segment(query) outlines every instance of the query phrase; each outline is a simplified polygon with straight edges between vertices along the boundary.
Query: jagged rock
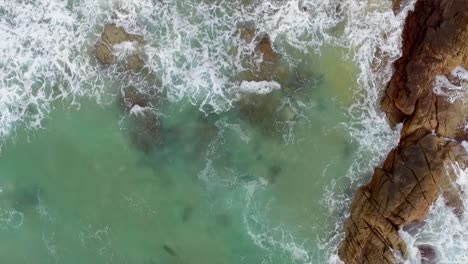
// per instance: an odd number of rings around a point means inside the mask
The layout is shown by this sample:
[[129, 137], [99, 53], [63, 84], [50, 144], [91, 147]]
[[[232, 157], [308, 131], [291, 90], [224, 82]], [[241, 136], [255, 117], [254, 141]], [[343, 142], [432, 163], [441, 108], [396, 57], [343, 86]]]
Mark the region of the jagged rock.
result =
[[265, 34], [259, 41], [256, 47], [255, 51], [262, 56], [263, 62], [266, 63], [271, 63], [269, 64], [276, 62], [279, 58], [279, 54], [277, 53], [273, 50], [270, 38], [268, 34]]
[[[115, 63], [117, 58], [114, 53], [115, 51], [115, 45], [124, 43], [125, 42], [131, 42], [138, 47], [141, 47], [144, 43], [143, 37], [138, 35], [132, 34], [127, 33], [122, 27], [119, 27], [114, 24], [106, 24], [100, 38], [95, 45], [95, 55], [98, 62], [104, 65], [107, 65]], [[126, 67], [133, 71], [139, 71], [144, 65], [144, 63], [141, 52], [136, 51], [126, 56]]]
[[136, 105], [143, 108], [146, 107], [150, 106], [151, 100], [157, 98], [152, 98], [147, 94], [141, 92], [136, 89], [135, 87], [129, 86], [122, 90], [122, 93], [120, 97], [120, 105], [125, 109], [122, 109], [128, 112], [129, 111]]
[[250, 24], [247, 24], [239, 26], [238, 33], [241, 39], [247, 43], [256, 45], [252, 55], [252, 60], [254, 57], [252, 68], [241, 73], [237, 78], [237, 79], [249, 81], [271, 81], [273, 80], [281, 83], [288, 79], [289, 69], [280, 63], [279, 64], [280, 55], [273, 49], [270, 37], [267, 33], [258, 33], [254, 25]]
[[[345, 224], [345, 238], [339, 249], [340, 258], [347, 264], [396, 263], [394, 252], [399, 251], [405, 258], [407, 249], [398, 234], [398, 230], [408, 225], [423, 221], [431, 205], [439, 195], [441, 188], [448, 205], [456, 207], [453, 211], [463, 210], [458, 191], [447, 187], [452, 186], [454, 173], [446, 169], [448, 163], [456, 161], [463, 166], [468, 166], [466, 151], [460, 145], [460, 141], [468, 139], [466, 132], [461, 125], [466, 122], [466, 106], [458, 103], [451, 104], [442, 96], [434, 94], [433, 89], [434, 78], [438, 75], [447, 74], [457, 66], [468, 68], [468, 0], [451, 1], [447, 0], [435, 0], [431, 1], [419, 0], [416, 4], [414, 11], [407, 16], [403, 36], [403, 53], [401, 58], [394, 63], [395, 72], [390, 81], [382, 100], [382, 107], [391, 123], [403, 123], [401, 138], [398, 146], [390, 152], [381, 168], [376, 168], [370, 182], [357, 191], [352, 204], [350, 217]], [[431, 264], [432, 254], [429, 249], [423, 249], [425, 255]]]

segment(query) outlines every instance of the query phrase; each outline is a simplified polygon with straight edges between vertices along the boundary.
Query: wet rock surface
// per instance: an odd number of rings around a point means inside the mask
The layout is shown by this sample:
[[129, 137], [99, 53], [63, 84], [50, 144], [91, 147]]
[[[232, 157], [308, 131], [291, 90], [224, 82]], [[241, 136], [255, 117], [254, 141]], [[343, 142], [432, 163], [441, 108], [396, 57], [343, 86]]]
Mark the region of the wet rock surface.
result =
[[[414, 11], [407, 16], [403, 36], [403, 53], [401, 58], [394, 63], [395, 71], [382, 100], [382, 107], [391, 123], [403, 123], [401, 138], [398, 146], [389, 153], [381, 168], [376, 168], [370, 182], [358, 189], [352, 204], [350, 217], [345, 224], [345, 238], [339, 249], [339, 255], [345, 263], [359, 264], [366, 263], [396, 263], [394, 252], [399, 252], [403, 257], [407, 255], [405, 245], [398, 234], [398, 230], [408, 225], [422, 222], [428, 213], [429, 208], [440, 194], [446, 196], [446, 203], [454, 208], [455, 214], [463, 209], [458, 190], [452, 189], [455, 173], [445, 168], [452, 162], [457, 162], [462, 166], [468, 166], [467, 154], [460, 142], [468, 139], [464, 126], [467, 116], [466, 105], [457, 101], [450, 103], [444, 96], [436, 95], [433, 91], [435, 76], [449, 74], [457, 66], [468, 67], [468, 6], [468, 0], [452, 1], [441, 0], [427, 1], [419, 0], [416, 4]], [[433, 263], [435, 255], [431, 248], [421, 248], [420, 253], [427, 263]]]
[[117, 62], [119, 58], [116, 55], [116, 45], [122, 44], [126, 42], [132, 47], [130, 52], [127, 52], [130, 54], [125, 54], [124, 63], [127, 68], [133, 71], [138, 71], [142, 69], [144, 65], [143, 55], [141, 51], [139, 51], [144, 43], [143, 37], [138, 35], [132, 34], [127, 33], [122, 27], [119, 27], [114, 24], [106, 24], [104, 28], [100, 38], [95, 45], [95, 55], [98, 62], [104, 65], [109, 65]]
[[238, 31], [241, 40], [245, 41], [249, 45], [254, 45], [251, 64], [245, 66], [250, 69], [243, 72], [237, 78], [246, 81], [275, 81], [282, 82], [282, 80], [286, 80], [289, 73], [289, 68], [280, 63], [280, 54], [273, 48], [273, 44], [269, 35], [264, 32], [258, 32], [254, 25], [249, 24], [245, 25], [239, 26]]

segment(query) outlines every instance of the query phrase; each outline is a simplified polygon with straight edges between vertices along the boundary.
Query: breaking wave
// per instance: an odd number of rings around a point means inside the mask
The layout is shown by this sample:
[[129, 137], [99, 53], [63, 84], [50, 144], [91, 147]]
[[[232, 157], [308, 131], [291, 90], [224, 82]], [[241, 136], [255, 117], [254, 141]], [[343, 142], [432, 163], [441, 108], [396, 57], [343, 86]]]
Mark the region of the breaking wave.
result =
[[[57, 103], [79, 107], [80, 97], [92, 97], [102, 104], [108, 102], [126, 86], [131, 85], [148, 92], [155, 90], [164, 92], [169, 100], [176, 101], [186, 98], [203, 110], [203, 105], [210, 104], [216, 113], [228, 110], [236, 97], [237, 83], [234, 78], [250, 64], [249, 58], [255, 47], [240, 37], [237, 27], [254, 23], [258, 34], [265, 32], [269, 34], [274, 48], [280, 52], [291, 47], [303, 53], [310, 52], [320, 53], [320, 48], [326, 45], [344, 48], [343, 60], [353, 60], [359, 68], [358, 83], [349, 85], [354, 89], [356, 102], [349, 110], [353, 122], [344, 124], [358, 147], [355, 160], [347, 176], [353, 187], [364, 180], [361, 175], [368, 173], [398, 141], [399, 129], [391, 129], [379, 109], [379, 98], [392, 72], [391, 64], [401, 53], [401, 33], [407, 12], [413, 7], [413, 0], [395, 16], [388, 1], [327, 0], [255, 1], [247, 6], [237, 1], [158, 1], [148, 0], [104, 1], [85, 0], [77, 2], [52, 0], [15, 2], [0, 0], [0, 94], [0, 138], [4, 138], [22, 124], [28, 129], [41, 128], [44, 120]], [[128, 31], [145, 37], [146, 70], [153, 75], [123, 73], [115, 65], [105, 69], [97, 65], [91, 53], [104, 24], [110, 22], [122, 26]], [[349, 204], [350, 197], [346, 196], [338, 203], [337, 196], [344, 191], [330, 185], [324, 203], [332, 204], [331, 213], [339, 224], [346, 217], [342, 213]], [[298, 263], [309, 263], [313, 258], [293, 239], [276, 244], [285, 248]], [[342, 237], [342, 229], [338, 224], [336, 233], [324, 244], [330, 263], [337, 263], [336, 246]], [[293, 55], [283, 58], [292, 65], [298, 63], [299, 59]], [[241, 89], [254, 89], [263, 93], [265, 88], [240, 85]], [[257, 239], [259, 234], [251, 232], [252, 239]]]

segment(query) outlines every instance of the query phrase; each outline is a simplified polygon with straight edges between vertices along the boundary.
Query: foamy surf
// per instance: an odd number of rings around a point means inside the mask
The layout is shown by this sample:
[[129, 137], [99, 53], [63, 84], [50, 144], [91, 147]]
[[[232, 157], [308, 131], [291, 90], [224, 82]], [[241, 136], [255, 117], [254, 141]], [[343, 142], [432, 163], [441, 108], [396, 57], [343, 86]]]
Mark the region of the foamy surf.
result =
[[[53, 109], [53, 104], [60, 101], [67, 105], [78, 105], [82, 96], [91, 96], [101, 103], [127, 85], [133, 85], [143, 91], [162, 90], [169, 100], [175, 102], [188, 97], [193, 105], [211, 105], [216, 113], [230, 109], [239, 89], [263, 93], [279, 88], [275, 83], [264, 86], [240, 84], [231, 78], [244, 69], [254, 47], [239, 38], [237, 31], [238, 24], [254, 23], [259, 32], [268, 32], [274, 49], [283, 54], [287, 48], [292, 47], [302, 53], [313, 52], [320, 53], [320, 48], [327, 45], [349, 49], [343, 57], [356, 63], [360, 71], [357, 85], [350, 84], [355, 90], [357, 102], [350, 110], [354, 122], [344, 124], [359, 147], [355, 161], [347, 176], [354, 185], [364, 180], [359, 176], [370, 171], [397, 142], [399, 132], [388, 127], [384, 115], [377, 109], [380, 95], [391, 74], [391, 64], [400, 54], [400, 38], [404, 19], [412, 4], [395, 16], [391, 10], [389, 2], [343, 0], [311, 1], [256, 1], [250, 6], [243, 6], [234, 1], [219, 1], [215, 3], [191, 3], [187, 1], [145, 1], [81, 1], [72, 5], [53, 0], [15, 3], [0, 0], [0, 6], [5, 14], [0, 22], [0, 34], [5, 37], [0, 40], [0, 138], [4, 138], [20, 124], [32, 129], [41, 128], [43, 121]], [[92, 60], [92, 47], [98, 38], [103, 23], [114, 22], [128, 31], [145, 37], [146, 68], [155, 74], [159, 80], [149, 80], [137, 75], [130, 77], [119, 72], [116, 67], [102, 68]], [[288, 232], [267, 225], [264, 229], [276, 230], [272, 236], [263, 235], [252, 229], [249, 233], [254, 241], [263, 236], [273, 248], [283, 248], [294, 263], [315, 263], [312, 255], [299, 239], [290, 236]], [[336, 248], [342, 233], [338, 226], [337, 231], [323, 249], [329, 256], [329, 263], [337, 263]], [[342, 209], [349, 205], [345, 195], [344, 203], [332, 203], [333, 221], [343, 222]], [[292, 66], [300, 61], [300, 56], [285, 55], [284, 59]], [[124, 54], [134, 47], [126, 44], [117, 47], [117, 55]], [[214, 178], [208, 161], [203, 179]], [[240, 131], [236, 124], [222, 124], [225, 129]], [[335, 196], [325, 198], [332, 200], [343, 191], [334, 189]], [[243, 133], [246, 142], [250, 139]], [[376, 50], [381, 52], [375, 57]]]
[[449, 80], [446, 75], [442, 75], [436, 76], [434, 83], [434, 87], [433, 89], [434, 93], [438, 95], [443, 96], [451, 103], [453, 103], [457, 100], [465, 100], [468, 90], [468, 71], [462, 67], [459, 66], [452, 70], [449, 77], [455, 80]]
[[[410, 257], [405, 263], [411, 264], [430, 263], [450, 264], [457, 263], [468, 263], [468, 225], [467, 220], [468, 214], [465, 209], [460, 216], [455, 215], [452, 208], [447, 207], [443, 197], [439, 197], [431, 208], [428, 216], [427, 216], [423, 226], [415, 234], [410, 234], [403, 232], [403, 237], [409, 249]], [[459, 186], [461, 190], [460, 194], [465, 208], [468, 206], [468, 170], [460, 168], [458, 164], [450, 164], [451, 168], [457, 175], [457, 180], [455, 184]], [[424, 246], [431, 248], [434, 253], [433, 260], [427, 259], [423, 261], [424, 256], [418, 248]]]

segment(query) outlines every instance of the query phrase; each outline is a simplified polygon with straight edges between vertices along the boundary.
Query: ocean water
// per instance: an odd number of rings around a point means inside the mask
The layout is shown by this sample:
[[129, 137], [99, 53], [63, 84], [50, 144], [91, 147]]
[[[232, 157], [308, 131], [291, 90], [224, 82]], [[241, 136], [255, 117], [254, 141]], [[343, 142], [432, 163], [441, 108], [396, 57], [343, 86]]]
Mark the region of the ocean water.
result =
[[[399, 57], [402, 23], [411, 3], [395, 16], [387, 2], [346, 0], [310, 1], [218, 1], [166, 0], [98, 1], [84, 0], [0, 1], [0, 263], [45, 263], [222, 264], [339, 263], [335, 252], [343, 234], [341, 225], [355, 189], [370, 177], [372, 167], [378, 164], [398, 139], [398, 129], [391, 129], [378, 109], [378, 98], [391, 73], [391, 62]], [[253, 95], [256, 105], [245, 106], [246, 95], [238, 91], [253, 87], [265, 91], [265, 82], [241, 86], [238, 74], [256, 65], [251, 53], [255, 47], [239, 38], [238, 27], [254, 25], [259, 33], [268, 33], [275, 49], [281, 56], [279, 65], [290, 72], [276, 80], [282, 87], [262, 95]], [[93, 48], [105, 23], [111, 22], [144, 37], [145, 69], [139, 74], [126, 73], [116, 66], [102, 67], [93, 59]], [[135, 135], [144, 128], [130, 121], [132, 116], [119, 105], [120, 94], [128, 85], [155, 97], [150, 107], [160, 123], [160, 141], [149, 150], [135, 144]]]

